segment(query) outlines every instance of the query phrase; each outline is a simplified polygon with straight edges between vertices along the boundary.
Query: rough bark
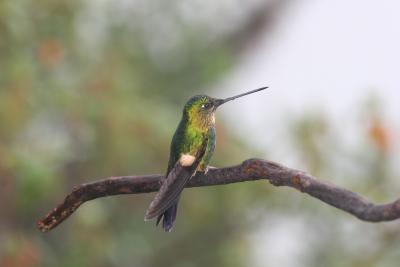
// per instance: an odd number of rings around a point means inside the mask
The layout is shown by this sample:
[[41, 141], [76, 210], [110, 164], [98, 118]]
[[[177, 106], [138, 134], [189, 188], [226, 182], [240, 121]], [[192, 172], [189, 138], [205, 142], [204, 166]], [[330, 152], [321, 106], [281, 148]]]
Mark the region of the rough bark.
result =
[[[363, 197], [349, 190], [337, 186], [312, 176], [308, 173], [286, 167], [277, 163], [260, 159], [249, 159], [239, 165], [222, 168], [212, 168], [206, 175], [199, 173], [190, 180], [186, 187], [194, 187], [220, 185], [247, 181], [251, 181], [265, 179], [275, 186], [289, 186], [320, 200], [328, 204], [351, 214], [364, 221], [373, 222], [378, 222], [394, 220], [400, 218], [400, 198], [388, 204], [376, 204], [369, 201]], [[77, 186], [65, 197], [64, 201], [52, 210], [43, 218], [37, 222], [38, 228], [44, 232], [50, 231], [66, 219], [85, 202], [91, 200], [102, 197], [113, 195], [147, 193], [157, 191], [160, 187], [163, 175], [146, 175], [144, 176], [129, 176], [111, 177], [106, 179], [84, 184]]]

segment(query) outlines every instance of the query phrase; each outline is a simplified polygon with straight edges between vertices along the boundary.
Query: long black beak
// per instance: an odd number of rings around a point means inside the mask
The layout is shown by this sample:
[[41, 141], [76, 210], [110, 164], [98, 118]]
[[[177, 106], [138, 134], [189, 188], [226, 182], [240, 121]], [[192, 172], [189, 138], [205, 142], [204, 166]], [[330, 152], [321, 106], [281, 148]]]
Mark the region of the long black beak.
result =
[[266, 89], [269, 87], [263, 87], [254, 90], [234, 96], [223, 99], [216, 99], [215, 102], [214, 107], [216, 108], [221, 105], [225, 103], [233, 100], [244, 96], [247, 95], [261, 91]]

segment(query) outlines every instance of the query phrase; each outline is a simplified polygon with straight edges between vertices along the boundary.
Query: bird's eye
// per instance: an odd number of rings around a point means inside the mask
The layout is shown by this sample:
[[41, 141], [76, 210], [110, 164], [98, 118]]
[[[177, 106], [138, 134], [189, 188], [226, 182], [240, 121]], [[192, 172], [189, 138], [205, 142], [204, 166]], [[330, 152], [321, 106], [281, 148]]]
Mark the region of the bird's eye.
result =
[[209, 109], [211, 107], [211, 103], [205, 103], [201, 105], [201, 108], [204, 109]]

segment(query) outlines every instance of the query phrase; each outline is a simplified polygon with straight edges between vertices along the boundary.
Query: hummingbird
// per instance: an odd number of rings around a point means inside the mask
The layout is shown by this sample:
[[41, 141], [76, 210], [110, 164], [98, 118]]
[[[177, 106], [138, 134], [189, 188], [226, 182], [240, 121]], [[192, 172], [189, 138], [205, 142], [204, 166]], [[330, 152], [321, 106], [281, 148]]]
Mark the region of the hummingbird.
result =
[[189, 179], [195, 175], [197, 171], [207, 173], [208, 169], [208, 165], [214, 152], [216, 144], [215, 113], [218, 107], [223, 104], [243, 96], [267, 89], [269, 87], [263, 87], [244, 93], [223, 99], [213, 98], [206, 95], [198, 95], [194, 96], [188, 100], [184, 107], [182, 117], [172, 139], [170, 147], [170, 153], [167, 171], [160, 188], [146, 212], [145, 217], [145, 221], [153, 219], [157, 217], [156, 227], [163, 218], [162, 227], [166, 232], [170, 232], [175, 222], [180, 195]]

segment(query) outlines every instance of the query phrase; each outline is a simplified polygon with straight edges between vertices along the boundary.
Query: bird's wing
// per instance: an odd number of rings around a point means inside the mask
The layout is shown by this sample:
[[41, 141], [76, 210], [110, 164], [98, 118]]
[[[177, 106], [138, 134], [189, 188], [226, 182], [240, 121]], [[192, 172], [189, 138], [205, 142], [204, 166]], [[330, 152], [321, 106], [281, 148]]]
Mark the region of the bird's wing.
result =
[[[164, 213], [175, 201], [179, 196], [188, 181], [194, 174], [201, 160], [205, 153], [206, 145], [202, 145], [200, 151], [198, 151], [196, 155], [183, 154], [172, 169], [164, 180], [162, 185], [148, 209], [145, 216], [145, 220], [149, 220], [154, 218]], [[204, 143], [207, 144], [207, 138]]]

